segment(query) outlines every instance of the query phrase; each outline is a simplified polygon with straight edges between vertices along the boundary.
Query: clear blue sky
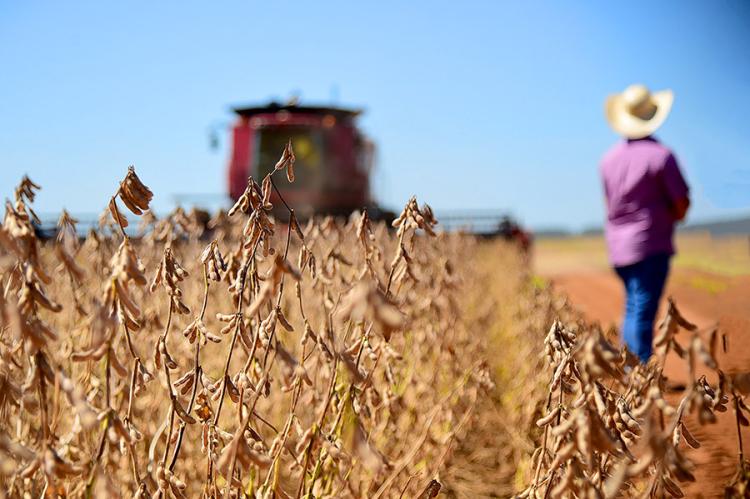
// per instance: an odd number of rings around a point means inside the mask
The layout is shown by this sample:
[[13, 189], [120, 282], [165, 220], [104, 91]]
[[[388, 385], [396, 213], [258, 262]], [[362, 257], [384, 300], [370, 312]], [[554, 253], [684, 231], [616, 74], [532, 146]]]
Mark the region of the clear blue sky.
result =
[[227, 142], [217, 154], [208, 150], [207, 127], [216, 120], [228, 120], [230, 104], [284, 99], [296, 91], [304, 101], [328, 102], [337, 87], [340, 103], [367, 109], [361, 124], [380, 147], [375, 190], [381, 203], [396, 208], [413, 193], [438, 209], [507, 208], [534, 227], [564, 225], [575, 229], [600, 223], [603, 213], [597, 166], [600, 156], [616, 139], [603, 120], [604, 96], [638, 80], [656, 89], [671, 87], [676, 96], [673, 112], [658, 136], [675, 149], [694, 191], [693, 221], [750, 212], [750, 3], [745, 1], [541, 2], [285, 2], [0, 2], [0, 186], [5, 197], [24, 172], [44, 186], [37, 203], [38, 211], [99, 212], [131, 162], [154, 193], [157, 212], [172, 208], [172, 194], [190, 192], [223, 193]]

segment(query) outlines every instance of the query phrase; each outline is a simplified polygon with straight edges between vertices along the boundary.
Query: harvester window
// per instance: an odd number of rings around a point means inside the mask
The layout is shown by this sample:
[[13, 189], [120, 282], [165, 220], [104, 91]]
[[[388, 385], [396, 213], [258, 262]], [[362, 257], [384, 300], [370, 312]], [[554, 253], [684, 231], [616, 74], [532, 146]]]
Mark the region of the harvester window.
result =
[[256, 163], [252, 169], [258, 173], [258, 182], [273, 169], [281, 154], [287, 141], [291, 139], [296, 158], [295, 169], [295, 182], [289, 188], [308, 188], [321, 185], [324, 178], [323, 174], [324, 156], [324, 138], [320, 130], [305, 128], [282, 127], [261, 129], [257, 136], [257, 150]]

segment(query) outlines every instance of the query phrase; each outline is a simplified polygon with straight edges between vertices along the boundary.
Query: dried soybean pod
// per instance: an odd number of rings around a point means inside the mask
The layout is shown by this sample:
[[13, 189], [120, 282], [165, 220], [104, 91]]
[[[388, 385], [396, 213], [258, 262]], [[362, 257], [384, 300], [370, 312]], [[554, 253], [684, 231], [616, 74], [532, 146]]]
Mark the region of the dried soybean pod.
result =
[[436, 479], [432, 479], [418, 497], [418, 499], [432, 499], [438, 496], [442, 486]]
[[289, 332], [293, 332], [294, 330], [293, 326], [289, 323], [282, 311], [280, 307], [277, 307], [276, 312], [276, 316], [279, 322], [285, 330]]
[[181, 420], [188, 424], [194, 424], [196, 421], [192, 416], [187, 413], [176, 398], [172, 398], [172, 404], [177, 414]]
[[666, 475], [661, 477], [662, 484], [664, 487], [665, 491], [669, 493], [673, 497], [680, 498], [684, 497], [684, 494], [679, 486], [675, 483]]
[[120, 226], [124, 228], [128, 226], [128, 222], [126, 217], [121, 214], [116, 204], [115, 198], [113, 196], [110, 200], [108, 207], [111, 214], [115, 222], [119, 224]]
[[682, 435], [688, 445], [694, 449], [700, 448], [700, 442], [692, 435], [684, 424], [685, 423], [679, 422], [682, 429]]
[[559, 406], [545, 416], [541, 418], [536, 421], [536, 425], [539, 427], [543, 427], [551, 423], [557, 416], [561, 411], [561, 407]]

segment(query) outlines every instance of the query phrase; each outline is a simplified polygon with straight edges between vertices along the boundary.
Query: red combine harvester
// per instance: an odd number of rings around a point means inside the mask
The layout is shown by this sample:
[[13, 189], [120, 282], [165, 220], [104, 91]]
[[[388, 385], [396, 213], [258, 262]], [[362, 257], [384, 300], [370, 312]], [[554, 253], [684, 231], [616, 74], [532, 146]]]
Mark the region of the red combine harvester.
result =
[[[271, 103], [263, 106], [233, 108], [238, 118], [232, 128], [232, 146], [228, 172], [228, 191], [234, 201], [243, 193], [250, 175], [259, 182], [274, 167], [287, 141], [291, 139], [296, 158], [295, 169], [295, 182], [277, 181], [276, 185], [286, 201], [302, 219], [316, 214], [347, 215], [355, 210], [366, 208], [373, 217], [381, 218], [386, 215], [373, 203], [370, 192], [370, 178], [375, 152], [374, 144], [358, 129], [356, 119], [362, 111], [342, 108]], [[280, 206], [280, 201], [274, 191], [273, 205]]]

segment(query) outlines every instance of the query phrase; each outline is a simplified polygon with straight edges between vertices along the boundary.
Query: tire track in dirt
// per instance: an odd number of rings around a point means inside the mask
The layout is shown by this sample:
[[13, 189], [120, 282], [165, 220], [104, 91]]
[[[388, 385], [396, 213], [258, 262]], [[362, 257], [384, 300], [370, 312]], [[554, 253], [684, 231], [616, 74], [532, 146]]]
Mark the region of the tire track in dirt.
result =
[[[716, 326], [728, 337], [729, 349], [727, 354], [720, 352], [717, 360], [722, 370], [729, 373], [750, 370], [750, 276], [726, 277], [678, 268], [671, 274], [658, 317], [663, 316], [667, 296], [672, 296], [683, 316], [704, 330]], [[681, 484], [687, 497], [723, 497], [723, 488], [732, 478], [736, 470], [738, 450], [734, 414], [731, 409], [718, 415], [716, 424], [700, 426], [695, 416], [688, 416], [686, 425], [701, 443], [701, 448], [686, 453], [696, 465], [695, 475], [697, 480], [695, 484]], [[579, 310], [588, 321], [600, 323], [604, 329], [620, 323], [624, 302], [624, 294], [619, 280], [612, 271], [591, 269], [545, 275], [555, 287], [567, 295], [573, 306]], [[678, 384], [687, 382], [687, 374], [683, 361], [672, 353], [666, 359], [664, 373], [671, 381]], [[750, 438], [744, 434], [746, 456], [750, 448], [747, 443]], [[683, 343], [687, 336], [681, 332], [677, 340]], [[674, 404], [682, 394], [672, 394]]]

